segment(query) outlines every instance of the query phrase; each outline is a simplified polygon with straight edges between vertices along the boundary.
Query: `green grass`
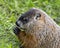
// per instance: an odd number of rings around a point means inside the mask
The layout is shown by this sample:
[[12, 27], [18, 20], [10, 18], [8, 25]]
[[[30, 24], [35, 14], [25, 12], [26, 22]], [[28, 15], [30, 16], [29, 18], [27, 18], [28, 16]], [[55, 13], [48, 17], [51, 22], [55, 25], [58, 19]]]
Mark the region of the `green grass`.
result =
[[18, 17], [19, 19], [19, 15], [20, 15], [29, 9], [33, 7], [42, 9], [43, 10], [50, 16], [60, 25], [60, 0], [53, 0], [47, 1], [49, 0], [0, 0], [0, 48], [19, 48], [19, 43], [18, 39], [14, 33], [13, 32], [13, 28], [15, 24], [15, 22], [17, 19]]

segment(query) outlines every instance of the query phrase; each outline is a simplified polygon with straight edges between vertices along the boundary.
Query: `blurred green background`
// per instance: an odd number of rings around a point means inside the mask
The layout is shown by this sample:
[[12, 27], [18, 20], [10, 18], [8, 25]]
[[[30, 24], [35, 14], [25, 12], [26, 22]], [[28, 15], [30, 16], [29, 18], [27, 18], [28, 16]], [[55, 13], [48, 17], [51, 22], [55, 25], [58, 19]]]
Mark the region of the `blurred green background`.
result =
[[33, 7], [42, 9], [43, 10], [50, 16], [54, 19], [54, 22], [55, 20], [57, 24], [60, 25], [60, 0], [0, 0], [0, 48], [19, 48], [19, 43], [18, 39], [14, 33], [13, 32], [13, 28], [15, 24], [15, 21], [19, 18], [19, 14], [20, 15], [29, 9]]

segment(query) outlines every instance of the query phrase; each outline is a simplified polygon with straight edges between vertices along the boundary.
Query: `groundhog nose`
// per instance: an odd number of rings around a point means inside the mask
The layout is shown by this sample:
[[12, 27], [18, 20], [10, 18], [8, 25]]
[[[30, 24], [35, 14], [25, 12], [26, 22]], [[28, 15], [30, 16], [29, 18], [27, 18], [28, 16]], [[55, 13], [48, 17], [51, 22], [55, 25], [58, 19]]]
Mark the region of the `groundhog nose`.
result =
[[16, 26], [13, 30], [16, 35], [18, 35], [20, 31], [21, 30], [17, 27]]
[[24, 28], [23, 25], [24, 24], [20, 21], [16, 21], [16, 25], [20, 28]]
[[16, 25], [19, 26], [18, 22], [16, 20]]

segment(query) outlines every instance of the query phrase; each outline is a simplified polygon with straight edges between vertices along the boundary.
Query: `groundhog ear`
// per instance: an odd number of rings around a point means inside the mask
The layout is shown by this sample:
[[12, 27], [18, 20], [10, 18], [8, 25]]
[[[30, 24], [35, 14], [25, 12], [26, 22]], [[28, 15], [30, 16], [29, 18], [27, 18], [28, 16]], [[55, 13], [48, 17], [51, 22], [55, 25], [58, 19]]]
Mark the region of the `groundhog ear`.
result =
[[37, 13], [36, 15], [36, 19], [39, 19], [41, 16], [41, 14]]

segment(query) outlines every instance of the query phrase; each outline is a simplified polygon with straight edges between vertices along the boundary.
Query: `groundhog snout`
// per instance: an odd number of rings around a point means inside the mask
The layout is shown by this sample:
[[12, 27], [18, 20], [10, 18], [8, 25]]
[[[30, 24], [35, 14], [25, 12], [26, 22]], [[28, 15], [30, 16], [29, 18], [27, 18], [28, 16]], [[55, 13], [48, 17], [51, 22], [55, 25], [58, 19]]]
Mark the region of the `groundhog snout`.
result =
[[21, 26], [21, 22], [20, 21], [16, 21], [16, 24], [19, 28]]
[[21, 28], [25, 28], [23, 26], [30, 21], [29, 20], [29, 19], [22, 16], [16, 21], [16, 25]]
[[16, 24], [19, 28], [23, 28], [23, 24], [19, 19], [17, 22], [16, 20]]

